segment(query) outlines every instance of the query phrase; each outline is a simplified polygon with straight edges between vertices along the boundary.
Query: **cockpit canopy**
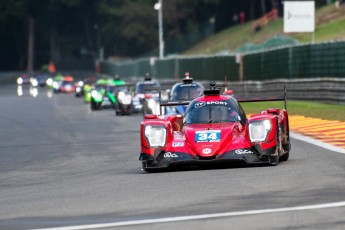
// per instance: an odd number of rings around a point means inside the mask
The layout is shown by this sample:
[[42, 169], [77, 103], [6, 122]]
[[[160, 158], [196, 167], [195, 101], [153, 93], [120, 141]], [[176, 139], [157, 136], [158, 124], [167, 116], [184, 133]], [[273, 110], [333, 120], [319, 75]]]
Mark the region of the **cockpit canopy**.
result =
[[144, 81], [141, 81], [136, 84], [136, 87], [135, 92], [138, 93], [142, 94], [146, 93], [143, 91], [147, 90], [150, 90], [150, 88], [157, 87], [158, 87], [161, 85], [157, 82], [159, 81], [153, 80], [148, 80]]
[[171, 100], [177, 101], [182, 100], [190, 100], [194, 99], [203, 95], [204, 87], [199, 83], [192, 83], [186, 84], [182, 83], [178, 83], [174, 85], [171, 92]]
[[223, 98], [220, 100], [218, 99], [206, 101], [195, 100], [191, 102], [185, 114], [184, 121], [185, 124], [200, 124], [215, 123], [234, 122], [238, 122], [242, 123], [246, 121], [246, 117], [244, 112], [240, 105], [232, 98]]

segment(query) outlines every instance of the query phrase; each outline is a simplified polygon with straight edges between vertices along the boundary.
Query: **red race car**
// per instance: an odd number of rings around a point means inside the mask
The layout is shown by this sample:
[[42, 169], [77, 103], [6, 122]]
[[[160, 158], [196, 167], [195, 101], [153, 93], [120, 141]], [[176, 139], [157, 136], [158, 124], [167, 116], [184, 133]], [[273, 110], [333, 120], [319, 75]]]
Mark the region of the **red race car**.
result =
[[76, 85], [74, 83], [74, 78], [71, 76], [65, 76], [63, 79], [63, 80], [62, 84], [60, 88], [60, 92], [71, 93], [75, 92], [76, 88]]
[[[144, 171], [149, 172], [165, 169], [175, 166], [190, 165], [197, 165], [219, 163], [229, 163], [238, 161], [250, 164], [264, 163], [270, 165], [275, 165], [280, 161], [287, 161], [289, 157], [290, 145], [288, 116], [286, 108], [286, 90], [283, 97], [277, 97], [254, 99], [237, 99], [230, 95], [221, 95], [219, 89], [215, 89], [215, 83], [211, 83], [211, 90], [204, 90], [204, 96], [199, 97], [189, 102], [169, 102], [161, 103], [161, 106], [167, 106], [188, 105], [185, 115], [173, 115], [159, 116], [155, 114], [145, 115], [140, 128], [141, 149], [140, 158]], [[238, 102], [268, 101], [276, 101], [278, 100], [285, 100], [285, 109], [268, 109], [257, 114], [252, 114], [249, 119]]]

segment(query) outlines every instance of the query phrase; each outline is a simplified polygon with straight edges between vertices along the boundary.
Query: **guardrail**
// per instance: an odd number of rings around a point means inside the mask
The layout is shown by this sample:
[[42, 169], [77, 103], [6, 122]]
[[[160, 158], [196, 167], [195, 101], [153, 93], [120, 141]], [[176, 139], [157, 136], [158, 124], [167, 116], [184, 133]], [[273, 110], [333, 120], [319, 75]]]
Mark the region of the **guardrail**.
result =
[[[304, 100], [330, 103], [345, 104], [345, 79], [333, 78], [315, 78], [309, 79], [284, 79], [261, 81], [245, 81], [241, 82], [239, 81], [231, 82], [217, 81], [217, 84], [228, 87], [226, 88], [233, 90], [234, 94], [239, 97], [260, 97], [279, 96], [283, 94], [285, 86], [287, 93], [287, 100]], [[162, 79], [161, 82], [167, 88], [172, 87], [176, 82], [176, 80], [170, 79]], [[206, 89], [210, 87], [209, 81], [194, 79], [196, 81], [201, 82]]]
[[0, 84], [5, 84], [16, 83], [16, 79], [20, 74], [22, 72], [2, 72], [4, 73], [0, 73]]
[[232, 82], [228, 83], [228, 88], [234, 90], [234, 94], [247, 97], [259, 97], [277, 95], [281, 95], [283, 91], [285, 85], [287, 92], [287, 100], [306, 100], [322, 102], [333, 103], [345, 104], [345, 79], [333, 78], [315, 78], [313, 79], [298, 79], [280, 80], [258, 81], [236, 82]]

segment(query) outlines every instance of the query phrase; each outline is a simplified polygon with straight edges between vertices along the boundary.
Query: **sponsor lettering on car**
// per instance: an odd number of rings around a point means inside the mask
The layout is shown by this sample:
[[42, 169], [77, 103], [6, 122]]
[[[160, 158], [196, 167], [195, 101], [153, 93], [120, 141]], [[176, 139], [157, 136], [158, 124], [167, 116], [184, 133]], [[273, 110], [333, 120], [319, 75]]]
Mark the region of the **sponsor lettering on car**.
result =
[[167, 151], [164, 155], [164, 158], [178, 158], [178, 155], [174, 153], [168, 152]]
[[172, 145], [172, 147], [183, 147], [184, 146], [184, 142], [173, 142]]
[[250, 150], [244, 149], [237, 149], [239, 150], [235, 150], [235, 153], [239, 155], [252, 154], [254, 153]]

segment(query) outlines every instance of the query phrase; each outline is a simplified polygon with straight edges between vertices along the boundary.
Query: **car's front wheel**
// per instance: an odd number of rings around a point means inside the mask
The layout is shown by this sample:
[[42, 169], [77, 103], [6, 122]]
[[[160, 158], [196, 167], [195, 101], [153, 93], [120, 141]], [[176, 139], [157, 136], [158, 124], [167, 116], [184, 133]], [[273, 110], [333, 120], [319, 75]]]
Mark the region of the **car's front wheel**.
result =
[[158, 170], [154, 170], [156, 169], [149, 167], [152, 166], [153, 162], [154, 161], [149, 160], [151, 161], [142, 161], [142, 172], [151, 173], [156, 171]]
[[93, 100], [91, 100], [90, 106], [91, 110], [99, 110], [100, 108], [98, 104], [99, 103], [97, 103]]
[[289, 152], [286, 153], [279, 158], [280, 161], [287, 161], [289, 158]]

